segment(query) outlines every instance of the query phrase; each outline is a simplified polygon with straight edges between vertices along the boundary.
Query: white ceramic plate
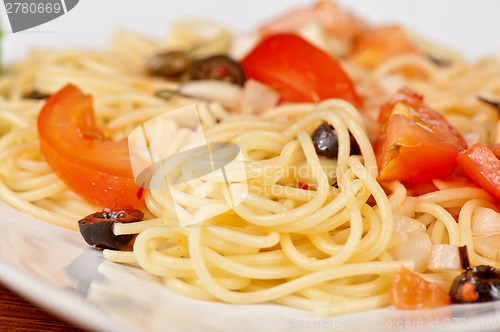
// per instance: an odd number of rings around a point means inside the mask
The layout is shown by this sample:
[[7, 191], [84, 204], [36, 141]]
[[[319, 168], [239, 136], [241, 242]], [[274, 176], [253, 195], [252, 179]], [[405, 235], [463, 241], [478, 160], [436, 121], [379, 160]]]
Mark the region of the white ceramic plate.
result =
[[194, 300], [169, 291], [157, 279], [138, 269], [105, 261], [100, 251], [88, 247], [77, 233], [48, 224], [27, 216], [0, 202], [0, 280], [33, 301], [64, 318], [92, 331], [134, 332], [145, 331], [166, 331], [173, 332], [196, 331], [215, 331], [219, 332], [248, 331], [280, 332], [289, 331], [332, 331], [341, 329], [351, 331], [370, 331], [382, 329], [399, 329], [445, 331], [459, 330], [488, 331], [500, 329], [500, 303], [493, 303], [477, 305], [456, 305], [432, 311], [403, 311], [386, 308], [339, 316], [322, 318], [308, 312], [273, 304], [249, 305], [235, 305]]
[[[233, 305], [192, 300], [171, 292], [143, 271], [104, 261], [100, 252], [90, 248], [84, 243], [79, 234], [47, 224], [22, 214], [0, 201], [0, 280], [42, 306], [77, 324], [94, 331], [322, 331], [345, 329], [355, 331], [404, 328], [422, 330], [463, 330], [488, 331], [500, 329], [500, 303], [454, 306], [430, 312], [406, 312], [388, 308], [335, 317], [319, 318], [310, 313], [277, 305]], [[11, 34], [4, 9], [0, 11], [5, 38], [2, 51], [5, 63], [16, 61], [33, 47], [65, 48], [78, 47], [105, 48], [114, 29], [125, 28], [157, 38], [165, 37], [170, 23], [176, 18], [193, 17], [204, 17], [218, 20], [240, 31], [248, 31], [262, 22], [294, 5], [311, 3], [311, 1], [289, 0], [254, 0], [250, 2], [211, 0], [185, 0], [181, 1], [85, 0], [65, 15], [43, 25], [23, 32]], [[493, 0], [460, 1], [432, 0], [405, 1], [389, 0], [342, 0], [345, 5], [353, 8], [369, 21], [402, 23], [413, 31], [449, 46], [473, 59], [500, 51], [500, 40], [496, 35], [500, 28], [500, 21], [496, 17], [500, 9], [500, 2]], [[444, 318], [452, 310], [453, 318]]]

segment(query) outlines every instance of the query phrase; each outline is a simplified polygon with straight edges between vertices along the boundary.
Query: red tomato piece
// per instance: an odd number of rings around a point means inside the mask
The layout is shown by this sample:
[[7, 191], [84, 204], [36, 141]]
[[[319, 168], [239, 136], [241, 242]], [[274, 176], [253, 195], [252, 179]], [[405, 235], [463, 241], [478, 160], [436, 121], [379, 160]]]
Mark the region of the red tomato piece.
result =
[[297, 182], [297, 186], [299, 189], [310, 190], [310, 186], [307, 184], [301, 182]]
[[457, 130], [450, 125], [443, 116], [426, 105], [422, 97], [405, 88], [397, 92], [387, 103], [382, 106], [379, 121], [382, 127], [374, 146], [380, 172], [379, 181], [390, 181], [397, 180], [408, 183], [420, 183], [448, 176], [453, 172], [456, 166], [456, 157], [458, 152], [467, 148], [466, 142]]
[[142, 201], [138, 196], [139, 189], [134, 180], [129, 157], [128, 144], [126, 139], [117, 142], [104, 139], [104, 135], [95, 126], [92, 102], [92, 97], [84, 94], [74, 85], [68, 84], [48, 99], [40, 112], [38, 119], [38, 129], [40, 140], [41, 151], [48, 163], [57, 175], [77, 194], [85, 200], [97, 207], [118, 210], [131, 207], [136, 208], [140, 206]]
[[398, 26], [380, 26], [382, 27], [371, 28], [360, 34], [354, 39], [350, 60], [368, 68], [373, 68], [392, 57], [404, 54], [422, 54], [409, 40], [404, 30]]
[[311, 22], [317, 22], [322, 29], [328, 35], [334, 36], [339, 39], [350, 43], [353, 38], [366, 28], [363, 22], [347, 11], [342, 10], [336, 3], [329, 1], [319, 1], [311, 6], [296, 9], [281, 16], [262, 26], [259, 30], [262, 35], [267, 35], [279, 33], [296, 31]]
[[362, 106], [362, 99], [357, 95], [353, 83], [335, 59], [326, 53], [295, 34], [284, 33], [269, 36], [261, 41], [241, 62], [247, 76], [263, 83], [277, 90], [282, 95], [283, 101], [292, 102], [318, 102], [331, 98], [339, 98], [347, 101], [357, 108]]
[[437, 283], [429, 282], [425, 280], [416, 274], [403, 267], [400, 271], [397, 272], [394, 278], [390, 293], [390, 298], [391, 304], [400, 309], [407, 310], [428, 310], [443, 306], [450, 305], [451, 301], [449, 294]]
[[461, 152], [457, 155], [457, 161], [460, 166], [467, 175], [484, 189], [497, 198], [500, 199], [500, 160], [495, 155], [491, 149], [479, 143], [477, 143], [468, 149]]
[[499, 143], [489, 146], [489, 148], [497, 158], [500, 158], [500, 143]]

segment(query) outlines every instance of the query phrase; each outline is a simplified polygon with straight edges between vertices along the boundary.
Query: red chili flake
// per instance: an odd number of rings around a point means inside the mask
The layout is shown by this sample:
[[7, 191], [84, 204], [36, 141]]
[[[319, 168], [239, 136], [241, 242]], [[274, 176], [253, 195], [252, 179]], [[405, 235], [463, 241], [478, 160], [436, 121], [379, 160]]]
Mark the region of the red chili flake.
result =
[[297, 185], [298, 188], [306, 190], [310, 190], [310, 186], [307, 184], [303, 184], [305, 183], [298, 182]]
[[142, 199], [144, 191], [144, 187], [145, 183], [143, 182], [140, 187], [139, 190], [138, 189], [136, 196], [137, 194], [137, 198], [138, 200]]
[[214, 70], [214, 74], [219, 78], [221, 78], [226, 77], [229, 73], [229, 72], [227, 68], [220, 66], [222, 67], [217, 67], [212, 70]]

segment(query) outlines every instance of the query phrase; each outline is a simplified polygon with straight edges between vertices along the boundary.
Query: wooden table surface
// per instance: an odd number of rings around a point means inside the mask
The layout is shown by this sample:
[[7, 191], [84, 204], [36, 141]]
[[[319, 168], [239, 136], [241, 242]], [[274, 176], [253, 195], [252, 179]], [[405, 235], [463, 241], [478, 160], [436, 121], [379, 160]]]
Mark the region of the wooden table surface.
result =
[[80, 329], [73, 325], [57, 318], [51, 314], [35, 305], [25, 300], [0, 284], [0, 331], [49, 331], [53, 332], [66, 331], [84, 332], [84, 330]]

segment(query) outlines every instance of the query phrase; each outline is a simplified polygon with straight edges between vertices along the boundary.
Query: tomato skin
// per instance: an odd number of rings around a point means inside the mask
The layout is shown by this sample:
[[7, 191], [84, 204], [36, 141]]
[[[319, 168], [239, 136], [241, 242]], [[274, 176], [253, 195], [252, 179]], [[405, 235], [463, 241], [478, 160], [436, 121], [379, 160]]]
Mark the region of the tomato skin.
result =
[[500, 143], [499, 143], [492, 145], [488, 147], [496, 157], [500, 159]]
[[468, 149], [461, 152], [457, 155], [457, 162], [466, 174], [480, 186], [498, 199], [500, 199], [500, 161], [491, 149], [479, 143], [477, 143]]
[[141, 206], [141, 200], [137, 196], [139, 189], [134, 180], [129, 157], [127, 140], [116, 142], [103, 139], [103, 135], [98, 130], [95, 125], [91, 97], [83, 94], [75, 85], [68, 84], [48, 99], [40, 112], [38, 119], [38, 128], [41, 151], [48, 163], [57, 175], [79, 196], [96, 207], [117, 210], [131, 207], [136, 208]]
[[427, 281], [404, 267], [399, 271], [397, 272], [393, 280], [390, 293], [390, 298], [391, 304], [400, 309], [407, 310], [427, 310], [451, 304], [451, 300], [449, 295], [439, 284]]
[[247, 76], [270, 86], [280, 92], [284, 102], [318, 102], [331, 98], [342, 98], [357, 108], [361, 108], [363, 104], [362, 100], [357, 94], [352, 82], [336, 60], [326, 53], [297, 35], [289, 33], [282, 33], [269, 36], [263, 39], [241, 62]]
[[[392, 181], [397, 180], [407, 183], [421, 183], [450, 175], [456, 167], [456, 154], [467, 147], [465, 140], [446, 120], [443, 116], [424, 104], [422, 97], [403, 87], [387, 103], [382, 106], [379, 121], [382, 126], [379, 134], [375, 142], [374, 147], [380, 172], [379, 181]], [[394, 113], [394, 107], [401, 103], [408, 109], [407, 114]]]

